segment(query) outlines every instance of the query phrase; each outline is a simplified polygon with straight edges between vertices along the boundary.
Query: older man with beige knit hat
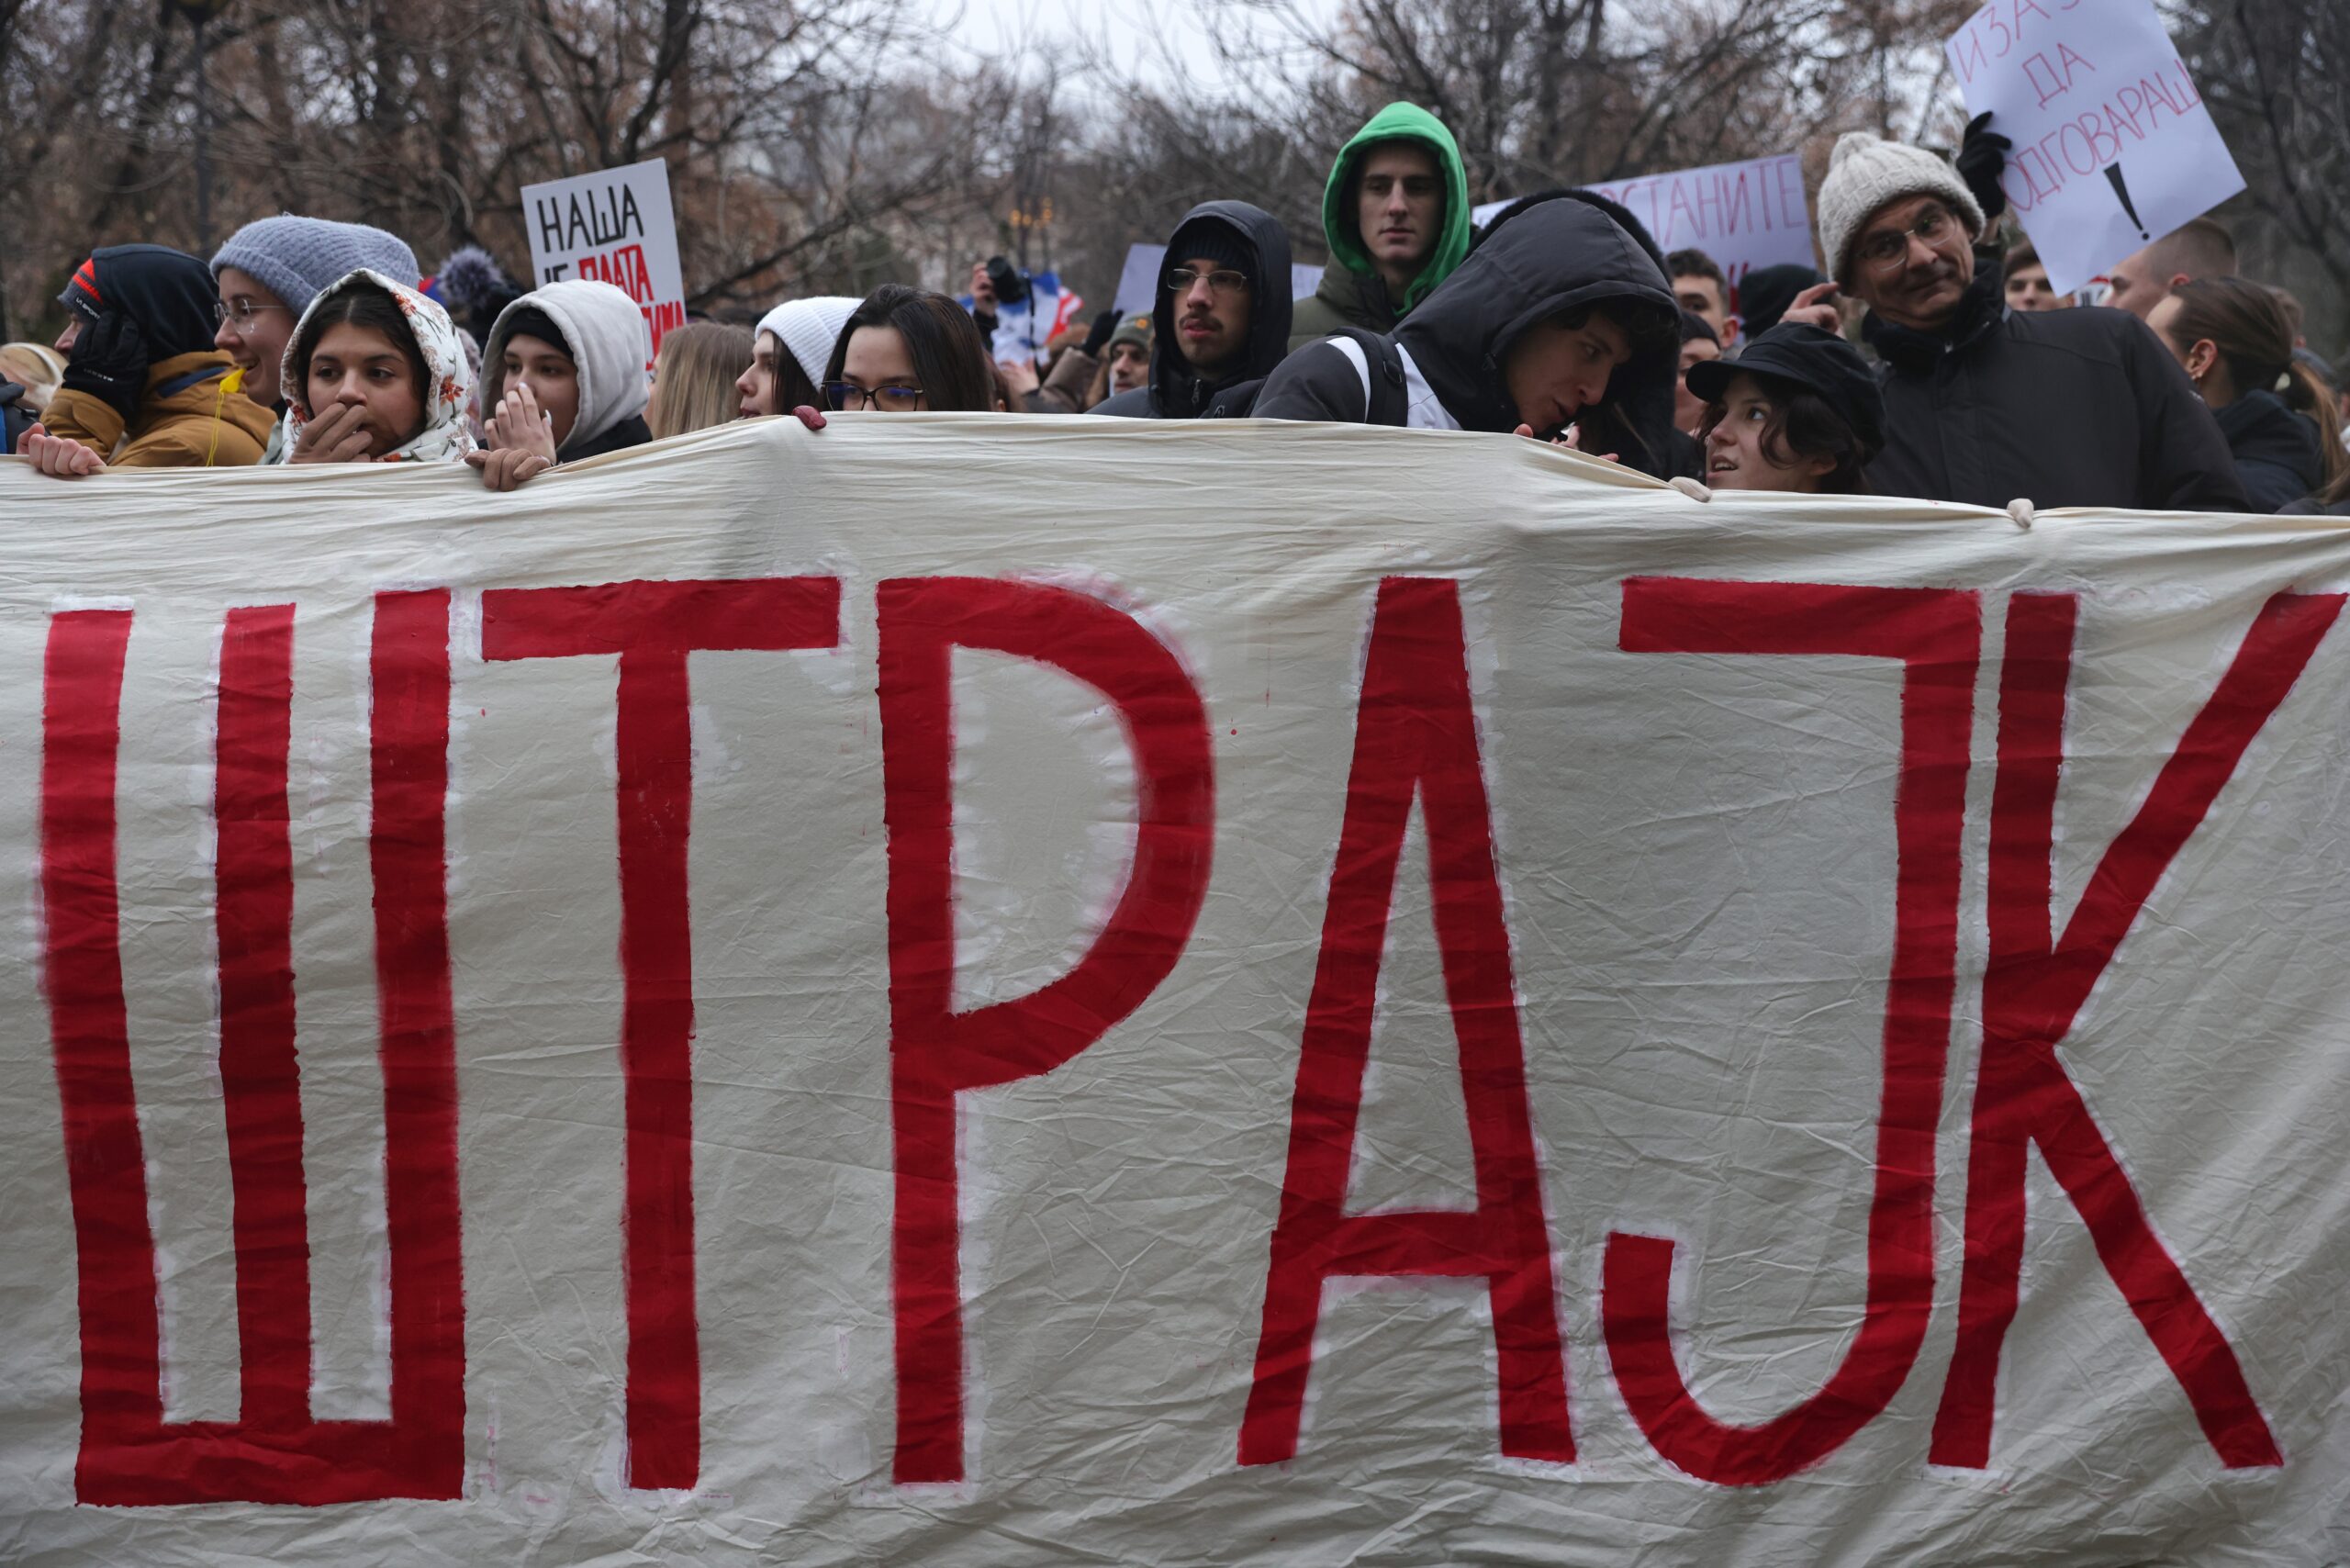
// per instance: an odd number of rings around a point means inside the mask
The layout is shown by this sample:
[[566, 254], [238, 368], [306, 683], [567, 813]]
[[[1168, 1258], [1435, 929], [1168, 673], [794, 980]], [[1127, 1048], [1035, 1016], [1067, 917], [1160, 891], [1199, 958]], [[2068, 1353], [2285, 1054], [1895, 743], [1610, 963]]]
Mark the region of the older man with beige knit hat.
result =
[[2084, 506], [2239, 511], [2248, 508], [2223, 436], [2178, 365], [2139, 319], [2111, 309], [2018, 314], [2006, 308], [1998, 266], [1978, 266], [1973, 245], [1985, 234], [1986, 214], [1968, 183], [1940, 155], [1855, 131], [1840, 139], [1818, 196], [1818, 233], [1834, 282], [1869, 308], [1863, 332], [1884, 362], [1887, 447], [1869, 469], [1871, 487], [1882, 493], [1999, 507], [2022, 498], [2040, 508]]

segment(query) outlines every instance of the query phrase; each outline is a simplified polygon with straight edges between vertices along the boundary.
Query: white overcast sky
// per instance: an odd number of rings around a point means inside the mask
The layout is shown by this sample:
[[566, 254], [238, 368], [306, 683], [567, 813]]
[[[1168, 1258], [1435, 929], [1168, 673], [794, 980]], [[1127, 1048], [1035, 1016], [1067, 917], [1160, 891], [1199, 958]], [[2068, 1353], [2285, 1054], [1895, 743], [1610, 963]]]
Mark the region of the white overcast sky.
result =
[[[1155, 81], [1166, 73], [1155, 45], [1165, 43], [1186, 70], [1204, 82], [1216, 83], [1223, 76], [1203, 17], [1214, 14], [1224, 26], [1237, 25], [1237, 18], [1230, 10], [1211, 10], [1199, 0], [924, 0], [932, 15], [942, 22], [952, 18], [975, 51], [1000, 57], [1021, 50], [1081, 39], [1097, 46], [1122, 69]], [[1302, 11], [1336, 17], [1342, 0], [1301, 0]]]

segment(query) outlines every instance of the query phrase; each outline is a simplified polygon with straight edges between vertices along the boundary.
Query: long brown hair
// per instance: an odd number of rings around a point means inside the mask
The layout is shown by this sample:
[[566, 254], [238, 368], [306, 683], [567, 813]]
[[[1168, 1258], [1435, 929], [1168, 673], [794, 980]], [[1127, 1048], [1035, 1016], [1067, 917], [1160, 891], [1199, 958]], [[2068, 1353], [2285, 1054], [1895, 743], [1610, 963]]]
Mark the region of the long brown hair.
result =
[[755, 339], [750, 328], [706, 321], [690, 323], [665, 332], [656, 362], [655, 382], [643, 418], [655, 439], [729, 423], [737, 417], [739, 403], [735, 384], [753, 361]]
[[885, 327], [896, 330], [903, 340], [931, 410], [994, 412], [997, 375], [992, 359], [968, 311], [945, 295], [892, 284], [880, 286], [852, 312], [834, 342], [823, 379], [829, 383], [840, 380], [850, 341], [859, 328]]
[[2272, 391], [2317, 426], [2322, 470], [2320, 488], [2331, 491], [2350, 471], [2350, 451], [2344, 448], [2340, 432], [2341, 418], [2332, 393], [2310, 367], [2294, 357], [2294, 333], [2288, 315], [2269, 288], [2236, 276], [2191, 280], [2173, 291], [2180, 305], [2167, 330], [2182, 348], [2207, 340], [2215, 347], [2239, 396], [2257, 390]]

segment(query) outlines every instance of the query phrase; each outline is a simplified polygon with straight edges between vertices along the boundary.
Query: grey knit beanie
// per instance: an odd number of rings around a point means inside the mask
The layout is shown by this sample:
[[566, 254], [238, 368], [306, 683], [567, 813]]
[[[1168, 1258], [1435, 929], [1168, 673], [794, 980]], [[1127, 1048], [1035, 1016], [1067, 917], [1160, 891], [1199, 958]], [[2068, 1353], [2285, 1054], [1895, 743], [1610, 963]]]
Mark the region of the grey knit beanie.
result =
[[1849, 286], [1852, 245], [1864, 224], [1886, 205], [1908, 196], [1931, 194], [1946, 202], [1966, 225], [1971, 239], [1980, 238], [1986, 222], [1977, 201], [1951, 164], [1935, 153], [1860, 131], [1843, 134], [1835, 146], [1816, 202], [1819, 243], [1833, 278]]
[[360, 269], [375, 271], [412, 287], [422, 276], [409, 245], [386, 231], [365, 225], [285, 215], [252, 221], [236, 231], [213, 257], [209, 265], [215, 280], [225, 267], [235, 267], [254, 277], [298, 316], [321, 289]]

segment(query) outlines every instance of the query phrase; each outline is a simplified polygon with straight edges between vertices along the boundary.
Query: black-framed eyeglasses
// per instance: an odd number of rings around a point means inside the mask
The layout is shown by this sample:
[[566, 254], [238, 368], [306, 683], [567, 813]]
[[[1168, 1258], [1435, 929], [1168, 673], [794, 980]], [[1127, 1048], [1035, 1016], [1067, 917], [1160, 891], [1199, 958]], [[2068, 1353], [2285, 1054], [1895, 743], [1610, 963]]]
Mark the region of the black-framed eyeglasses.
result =
[[1905, 228], [1879, 230], [1869, 235], [1859, 243], [1858, 253], [1874, 270], [1887, 270], [1906, 257], [1912, 238], [1923, 241], [1930, 250], [1941, 251], [1946, 245], [1957, 225], [1954, 216], [1939, 205], [1927, 207]]
[[923, 387], [909, 386], [885, 386], [868, 389], [848, 382], [827, 382], [821, 388], [828, 408], [834, 411], [852, 411], [864, 409], [872, 409], [886, 412], [905, 412], [917, 410], [924, 396]]
[[240, 328], [249, 327], [255, 314], [269, 310], [290, 310], [291, 308], [281, 304], [274, 305], [258, 304], [246, 297], [240, 297], [232, 302], [215, 301], [214, 313], [216, 326], [225, 324], [233, 319]]
[[1221, 269], [1203, 274], [1192, 268], [1174, 268], [1166, 273], [1165, 283], [1169, 293], [1180, 296], [1187, 293], [1204, 278], [1213, 295], [1229, 297], [1248, 293], [1250, 281], [1246, 274], [1237, 270]]

